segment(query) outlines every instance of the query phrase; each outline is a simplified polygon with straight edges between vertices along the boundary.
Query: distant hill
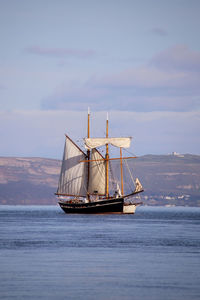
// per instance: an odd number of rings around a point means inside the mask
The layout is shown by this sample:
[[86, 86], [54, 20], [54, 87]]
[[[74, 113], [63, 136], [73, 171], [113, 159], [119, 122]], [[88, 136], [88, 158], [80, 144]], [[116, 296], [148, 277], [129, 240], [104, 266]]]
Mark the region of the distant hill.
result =
[[42, 158], [20, 158], [0, 157], [0, 204], [56, 204], [56, 198], [54, 194], [56, 192], [57, 186], [61, 163], [59, 160]]
[[[181, 155], [147, 155], [139, 157], [131, 162], [133, 168], [143, 185], [145, 192], [141, 194], [141, 200], [147, 205], [175, 205], [200, 206], [200, 156], [187, 154]], [[60, 169], [61, 161], [53, 159], [41, 158], [34, 158], [0, 157], [0, 204], [7, 204], [11, 205], [20, 204], [56, 204], [57, 200], [54, 194], [56, 192]]]
[[148, 155], [140, 157], [134, 162], [135, 166], [135, 172], [141, 180], [146, 192], [141, 195], [145, 203], [153, 205], [170, 205], [193, 206], [200, 206], [200, 155], [195, 155], [186, 154], [184, 155]]

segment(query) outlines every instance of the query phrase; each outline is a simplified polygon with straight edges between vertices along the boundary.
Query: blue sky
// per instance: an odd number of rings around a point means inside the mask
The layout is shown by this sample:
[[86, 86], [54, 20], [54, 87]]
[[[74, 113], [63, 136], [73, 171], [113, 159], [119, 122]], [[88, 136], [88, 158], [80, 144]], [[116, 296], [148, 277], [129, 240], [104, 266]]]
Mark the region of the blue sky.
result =
[[90, 107], [92, 114], [91, 134], [101, 136], [105, 134], [106, 111], [109, 111], [110, 127], [110, 136], [133, 136], [133, 144], [131, 151], [138, 155], [149, 154], [165, 154], [173, 152], [200, 154], [200, 41], [199, 36], [200, 20], [199, 16], [200, 1], [196, 0], [142, 0], [138, 1], [130, 0], [83, 0], [32, 1], [26, 0], [0, 0], [0, 137], [1, 141], [0, 156], [39, 156], [61, 158], [65, 133], [77, 140], [86, 135], [86, 126], [87, 108]]

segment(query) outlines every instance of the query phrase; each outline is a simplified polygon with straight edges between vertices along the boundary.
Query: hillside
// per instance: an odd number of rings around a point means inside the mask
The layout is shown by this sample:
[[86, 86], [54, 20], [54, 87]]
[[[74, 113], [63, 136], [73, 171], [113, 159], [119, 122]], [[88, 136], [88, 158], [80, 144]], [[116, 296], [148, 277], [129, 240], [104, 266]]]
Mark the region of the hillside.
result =
[[[177, 205], [200, 206], [200, 156], [187, 154], [182, 156], [174, 155], [148, 155], [140, 157], [132, 161], [131, 163], [137, 177], [139, 177], [144, 187], [145, 192], [141, 194], [141, 198], [145, 205]], [[57, 202], [54, 192], [56, 192], [61, 163], [59, 160], [42, 158], [26, 158], [0, 157], [0, 204], [56, 204]]]
[[56, 191], [60, 169], [61, 163], [59, 160], [50, 159], [42, 158], [18, 158], [0, 157], [0, 204], [56, 204], [56, 198], [54, 194]]
[[184, 156], [166, 155], [158, 156], [160, 155], [147, 155], [139, 158], [134, 162], [135, 166], [135, 171], [137, 175], [141, 180], [145, 188], [145, 192], [142, 197], [145, 203], [153, 205], [173, 205], [196, 206], [200, 206], [200, 156], [195, 155], [185, 154]]

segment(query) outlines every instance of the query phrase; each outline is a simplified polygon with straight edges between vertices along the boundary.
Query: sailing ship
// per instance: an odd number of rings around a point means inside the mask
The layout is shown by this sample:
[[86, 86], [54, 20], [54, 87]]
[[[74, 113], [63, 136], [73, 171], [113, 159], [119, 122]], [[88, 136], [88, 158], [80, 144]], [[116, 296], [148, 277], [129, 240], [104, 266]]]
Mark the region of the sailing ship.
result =
[[[55, 193], [58, 197], [58, 203], [65, 213], [84, 213], [88, 214], [95, 213], [135, 213], [136, 206], [141, 204], [141, 202], [133, 202], [132, 197], [144, 191], [143, 188], [138, 178], [134, 180], [131, 174], [130, 175], [133, 183], [130, 192], [125, 193], [124, 188], [124, 173], [123, 162], [127, 162], [127, 160], [135, 157], [122, 157], [122, 149], [130, 147], [131, 137], [122, 137], [114, 138], [108, 137], [108, 116], [107, 114], [106, 127], [106, 137], [102, 138], [90, 138], [90, 112], [88, 108], [88, 119], [87, 138], [84, 139], [85, 147], [86, 151], [84, 151], [67, 135], [65, 135], [65, 145], [57, 192]], [[110, 145], [119, 148], [119, 152], [120, 154], [118, 158], [112, 158], [110, 155]], [[112, 175], [117, 173], [116, 167], [113, 171], [111, 163], [117, 162], [120, 179], [115, 179]], [[105, 147], [105, 155], [102, 155], [99, 148], [103, 146]]]

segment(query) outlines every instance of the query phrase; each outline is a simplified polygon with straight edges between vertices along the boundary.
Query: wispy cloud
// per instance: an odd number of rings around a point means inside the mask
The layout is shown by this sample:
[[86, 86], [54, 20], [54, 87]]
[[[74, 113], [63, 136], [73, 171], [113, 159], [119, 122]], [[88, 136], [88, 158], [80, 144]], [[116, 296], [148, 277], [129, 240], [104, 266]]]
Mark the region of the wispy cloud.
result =
[[168, 35], [168, 33], [166, 29], [159, 27], [155, 27], [151, 29], [150, 32], [158, 36], [164, 37]]
[[199, 107], [200, 103], [200, 77], [196, 73], [200, 71], [199, 66], [200, 53], [192, 51], [186, 47], [180, 46], [176, 46], [157, 54], [148, 64], [123, 70], [121, 72], [106, 74], [103, 76], [93, 76], [86, 82], [80, 85], [70, 86], [69, 84], [58, 86], [54, 92], [42, 101], [42, 109], [72, 109], [85, 110], [88, 106], [93, 106], [95, 110], [111, 110], [115, 109], [119, 110], [146, 111], [190, 111]]
[[200, 52], [195, 51], [191, 50], [188, 46], [184, 45], [175, 45], [175, 46], [165, 50], [156, 55], [152, 60], [151, 63], [159, 69], [172, 70], [191, 71], [195, 71], [200, 72]]
[[62, 48], [45, 48], [38, 46], [33, 46], [26, 48], [25, 51], [30, 54], [38, 55], [43, 56], [50, 56], [60, 58], [74, 57], [79, 58], [91, 58], [95, 56], [95, 51], [90, 49], [85, 49], [87, 50], [81, 49]]
[[102, 87], [99, 88], [93, 85], [93, 80], [82, 84], [77, 82], [72, 84], [68, 83], [62, 84], [56, 88], [52, 94], [42, 101], [42, 109], [46, 110], [47, 109], [58, 109], [56, 110], [62, 109], [83, 110], [87, 110], [87, 106], [94, 106], [96, 110], [102, 110], [102, 99], [106, 99], [107, 95], [107, 90]]

